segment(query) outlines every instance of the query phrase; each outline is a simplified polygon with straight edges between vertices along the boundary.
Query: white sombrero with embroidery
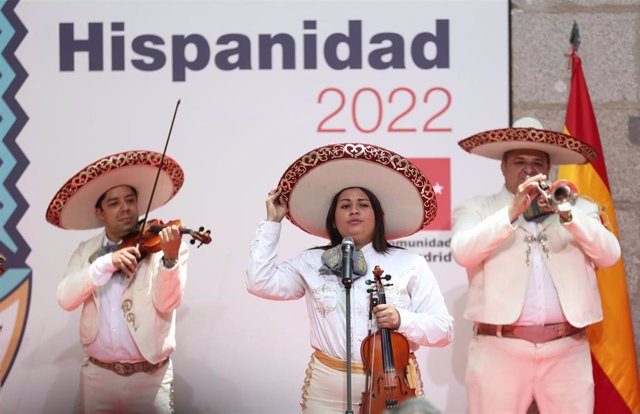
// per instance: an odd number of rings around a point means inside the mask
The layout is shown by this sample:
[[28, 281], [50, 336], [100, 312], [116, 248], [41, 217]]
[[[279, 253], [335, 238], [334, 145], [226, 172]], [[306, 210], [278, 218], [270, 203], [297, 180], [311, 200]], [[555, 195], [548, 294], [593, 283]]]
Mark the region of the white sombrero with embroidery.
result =
[[[156, 152], [143, 150], [135, 150], [115, 154], [102, 158], [86, 166], [65, 183], [52, 199], [46, 211], [46, 220], [53, 225], [66, 229], [88, 229], [102, 227], [103, 223], [95, 217], [95, 204], [99, 197], [109, 189], [122, 185], [128, 185], [134, 187], [138, 193], [138, 206], [141, 214], [145, 212], [147, 207], [162, 155]], [[165, 204], [178, 192], [184, 181], [184, 174], [182, 168], [170, 157], [165, 155], [150, 211]]]
[[286, 170], [278, 184], [288, 208], [287, 218], [294, 224], [309, 233], [321, 237], [328, 238], [325, 226], [326, 216], [333, 198], [342, 189], [352, 187], [363, 187], [375, 194], [383, 207], [386, 238], [390, 240], [411, 235], [430, 223], [435, 217], [437, 209], [435, 192], [428, 180], [419, 169], [405, 158], [389, 150], [372, 145], [359, 143], [343, 143], [324, 146], [313, 150], [303, 155]]
[[555, 131], [544, 130], [540, 122], [533, 118], [523, 118], [515, 122], [513, 127], [509, 128], [485, 131], [474, 135], [459, 142], [459, 146], [470, 153], [494, 159], [502, 160], [504, 152], [519, 149], [529, 149], [542, 151], [549, 154], [551, 164], [580, 164], [594, 160], [597, 156], [596, 151], [589, 145], [571, 136]]

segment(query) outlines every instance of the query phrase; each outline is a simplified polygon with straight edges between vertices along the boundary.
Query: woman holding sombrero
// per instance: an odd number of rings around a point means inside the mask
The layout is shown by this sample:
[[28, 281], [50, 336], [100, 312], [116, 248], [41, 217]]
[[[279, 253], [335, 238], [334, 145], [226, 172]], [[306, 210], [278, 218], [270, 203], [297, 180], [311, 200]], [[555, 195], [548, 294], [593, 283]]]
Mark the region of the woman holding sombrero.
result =
[[[311, 330], [311, 345], [314, 349], [303, 386], [301, 406], [305, 413], [345, 412], [347, 398], [345, 386], [346, 332], [345, 289], [341, 281], [341, 244], [344, 237], [351, 237], [355, 245], [351, 302], [353, 402], [359, 403], [365, 384], [360, 346], [368, 334], [369, 296], [365, 282], [376, 265], [392, 276], [390, 287], [385, 290], [387, 303], [373, 308], [376, 327], [396, 330], [407, 338], [412, 352], [423, 346], [446, 346], [453, 338], [453, 319], [448, 312], [436, 280], [423, 256], [391, 245], [388, 240], [408, 236], [420, 230], [434, 218], [436, 211], [435, 195], [429, 182], [415, 166], [399, 155], [380, 147], [363, 144], [335, 144], [313, 150], [296, 160], [283, 175], [276, 190], [270, 191], [266, 200], [267, 216], [260, 224], [253, 242], [247, 274], [247, 288], [251, 293], [267, 299], [290, 300], [306, 297]], [[285, 216], [304, 231], [330, 240], [326, 246], [306, 250], [296, 257], [281, 263], [276, 263], [281, 222]], [[423, 395], [419, 369], [416, 370], [416, 395]]]

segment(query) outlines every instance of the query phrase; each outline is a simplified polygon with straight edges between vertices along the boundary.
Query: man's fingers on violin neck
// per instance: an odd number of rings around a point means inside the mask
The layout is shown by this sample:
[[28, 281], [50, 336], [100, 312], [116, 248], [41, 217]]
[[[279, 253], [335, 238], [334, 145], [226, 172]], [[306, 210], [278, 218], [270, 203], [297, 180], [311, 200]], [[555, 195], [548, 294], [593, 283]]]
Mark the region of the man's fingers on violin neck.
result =
[[171, 233], [165, 234], [160, 237], [160, 240], [161, 244], [179, 244], [181, 237], [180, 233], [178, 232], [177, 234]]
[[164, 240], [168, 240], [178, 238], [180, 237], [180, 227], [176, 225], [172, 225], [174, 226], [167, 227], [160, 232], [160, 238]]

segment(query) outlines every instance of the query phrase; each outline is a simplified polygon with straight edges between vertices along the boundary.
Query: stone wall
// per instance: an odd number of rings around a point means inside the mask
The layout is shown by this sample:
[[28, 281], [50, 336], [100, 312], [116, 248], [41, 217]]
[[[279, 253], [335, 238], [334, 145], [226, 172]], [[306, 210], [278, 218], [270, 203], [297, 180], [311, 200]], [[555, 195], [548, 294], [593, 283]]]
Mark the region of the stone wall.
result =
[[535, 116], [547, 129], [562, 130], [570, 85], [570, 73], [568, 55], [571, 50], [569, 38], [574, 21], [578, 23], [582, 40], [579, 50], [587, 83], [598, 123], [619, 230], [635, 337], [636, 353], [640, 355], [640, 88], [640, 0], [511, 0], [511, 115], [514, 120], [524, 116]]

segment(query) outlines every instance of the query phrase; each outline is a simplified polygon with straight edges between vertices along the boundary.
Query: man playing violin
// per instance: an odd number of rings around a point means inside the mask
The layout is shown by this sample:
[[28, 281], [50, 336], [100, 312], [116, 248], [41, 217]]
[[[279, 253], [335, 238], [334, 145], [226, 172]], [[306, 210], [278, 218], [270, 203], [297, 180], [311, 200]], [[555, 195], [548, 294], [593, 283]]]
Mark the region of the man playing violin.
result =
[[581, 197], [560, 199], [545, 191], [551, 164], [579, 164], [592, 160], [597, 154], [591, 147], [572, 137], [557, 132], [544, 130], [536, 119], [526, 118], [517, 122], [513, 128], [483, 132], [461, 141], [459, 145], [470, 153], [500, 160], [505, 185], [497, 195], [474, 198], [454, 210], [451, 249], [454, 259], [468, 271], [469, 289], [465, 318], [474, 321], [474, 335], [468, 348], [468, 364], [465, 377], [470, 413], [525, 413], [534, 399], [540, 412], [575, 413], [594, 413], [594, 387], [589, 345], [585, 335], [585, 327], [602, 320], [603, 316], [594, 268], [612, 266], [620, 258], [620, 247], [616, 238], [601, 222], [597, 205]]
[[[64, 277], [58, 286], [57, 295], [60, 306], [69, 312], [81, 305], [80, 338], [86, 357], [81, 369], [80, 412], [145, 413], [174, 413], [173, 392], [173, 369], [170, 356], [175, 348], [175, 328], [176, 310], [181, 301], [187, 276], [188, 249], [182, 241], [179, 225], [167, 226], [158, 232], [159, 251], [145, 251], [141, 245], [121, 243], [123, 239], [134, 238], [139, 234], [136, 228], [141, 210], [156, 208], [166, 203], [177, 193], [183, 182], [183, 174], [179, 165], [166, 156], [159, 170], [162, 154], [148, 151], [131, 151], [102, 158], [86, 167], [68, 181], [54, 197], [47, 211], [47, 221], [64, 229], [85, 229], [103, 227], [103, 232], [81, 243], [72, 256]], [[151, 188], [157, 174], [158, 180], [155, 195], [151, 196]]]

